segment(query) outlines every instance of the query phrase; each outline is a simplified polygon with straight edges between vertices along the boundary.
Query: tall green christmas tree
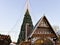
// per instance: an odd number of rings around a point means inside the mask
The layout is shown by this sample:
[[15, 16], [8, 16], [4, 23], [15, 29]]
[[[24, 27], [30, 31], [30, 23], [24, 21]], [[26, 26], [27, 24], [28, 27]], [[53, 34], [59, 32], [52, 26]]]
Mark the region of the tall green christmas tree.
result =
[[29, 23], [30, 27], [30, 32], [32, 32], [33, 26], [32, 20], [28, 10], [27, 8], [25, 15], [24, 16], [23, 23], [22, 24], [20, 33], [18, 39], [17, 43], [19, 44], [21, 41], [25, 41], [25, 33], [26, 29], [25, 26], [26, 28], [26, 23]]

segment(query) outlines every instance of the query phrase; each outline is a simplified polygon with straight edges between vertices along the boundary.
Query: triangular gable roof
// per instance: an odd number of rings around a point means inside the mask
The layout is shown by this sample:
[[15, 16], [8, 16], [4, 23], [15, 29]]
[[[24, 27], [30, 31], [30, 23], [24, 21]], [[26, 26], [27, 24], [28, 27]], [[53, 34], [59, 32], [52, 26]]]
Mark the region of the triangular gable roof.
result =
[[58, 39], [58, 36], [50, 24], [46, 17], [47, 16], [44, 16], [40, 18], [40, 19], [35, 26], [35, 28], [34, 28], [32, 33], [31, 33], [30, 37], [32, 37], [32, 36], [39, 25], [44, 18], [46, 19], [49, 25], [52, 29], [52, 30], [55, 34]]

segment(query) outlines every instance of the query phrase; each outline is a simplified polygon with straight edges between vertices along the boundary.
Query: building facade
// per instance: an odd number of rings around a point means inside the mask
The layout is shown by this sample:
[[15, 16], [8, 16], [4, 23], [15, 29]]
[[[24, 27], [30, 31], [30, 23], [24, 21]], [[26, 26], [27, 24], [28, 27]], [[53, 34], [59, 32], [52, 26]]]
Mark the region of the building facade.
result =
[[11, 41], [12, 43], [11, 39], [9, 35], [1, 35], [0, 33], [0, 45], [10, 45]]
[[[28, 33], [30, 30], [29, 29], [29, 25], [26, 25], [27, 27], [26, 31], [25, 29], [26, 35], [25, 40], [20, 42], [19, 45], [57, 45], [57, 42], [58, 36], [55, 32], [50, 23], [46, 17], [47, 16], [42, 16], [36, 24], [34, 28], [31, 30], [33, 30], [29, 36], [28, 35], [27, 37]], [[26, 24], [27, 24], [27, 23], [26, 22]], [[28, 30], [29, 30], [29, 31], [28, 31]]]

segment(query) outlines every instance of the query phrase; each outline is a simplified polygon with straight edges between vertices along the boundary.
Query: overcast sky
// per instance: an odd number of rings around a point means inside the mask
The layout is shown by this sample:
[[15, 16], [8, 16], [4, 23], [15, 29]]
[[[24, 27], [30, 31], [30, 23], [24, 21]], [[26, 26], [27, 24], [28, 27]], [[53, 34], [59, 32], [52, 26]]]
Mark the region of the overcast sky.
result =
[[[0, 34], [7, 34], [8, 36], [8, 33], [11, 37], [13, 41], [17, 41], [17, 40], [20, 30], [22, 24], [25, 11], [26, 0], [0, 0]], [[60, 26], [60, 0], [30, 0], [29, 4], [30, 2], [30, 8], [29, 6], [30, 12], [30, 13], [34, 26], [36, 24], [39, 19], [43, 16], [44, 13], [45, 15], [49, 21], [51, 25], [53, 25]]]

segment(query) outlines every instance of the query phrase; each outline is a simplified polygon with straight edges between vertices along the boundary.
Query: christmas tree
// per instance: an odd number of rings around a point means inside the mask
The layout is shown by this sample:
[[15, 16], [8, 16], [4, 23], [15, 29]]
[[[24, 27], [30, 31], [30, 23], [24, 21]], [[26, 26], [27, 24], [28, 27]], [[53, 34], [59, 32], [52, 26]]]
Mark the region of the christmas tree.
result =
[[25, 33], [26, 29], [25, 26], [26, 28], [26, 23], [29, 23], [30, 28], [30, 32], [32, 32], [33, 26], [32, 20], [28, 10], [28, 8], [24, 16], [23, 23], [22, 24], [20, 33], [18, 39], [17, 43], [19, 44], [21, 41], [25, 41]]

